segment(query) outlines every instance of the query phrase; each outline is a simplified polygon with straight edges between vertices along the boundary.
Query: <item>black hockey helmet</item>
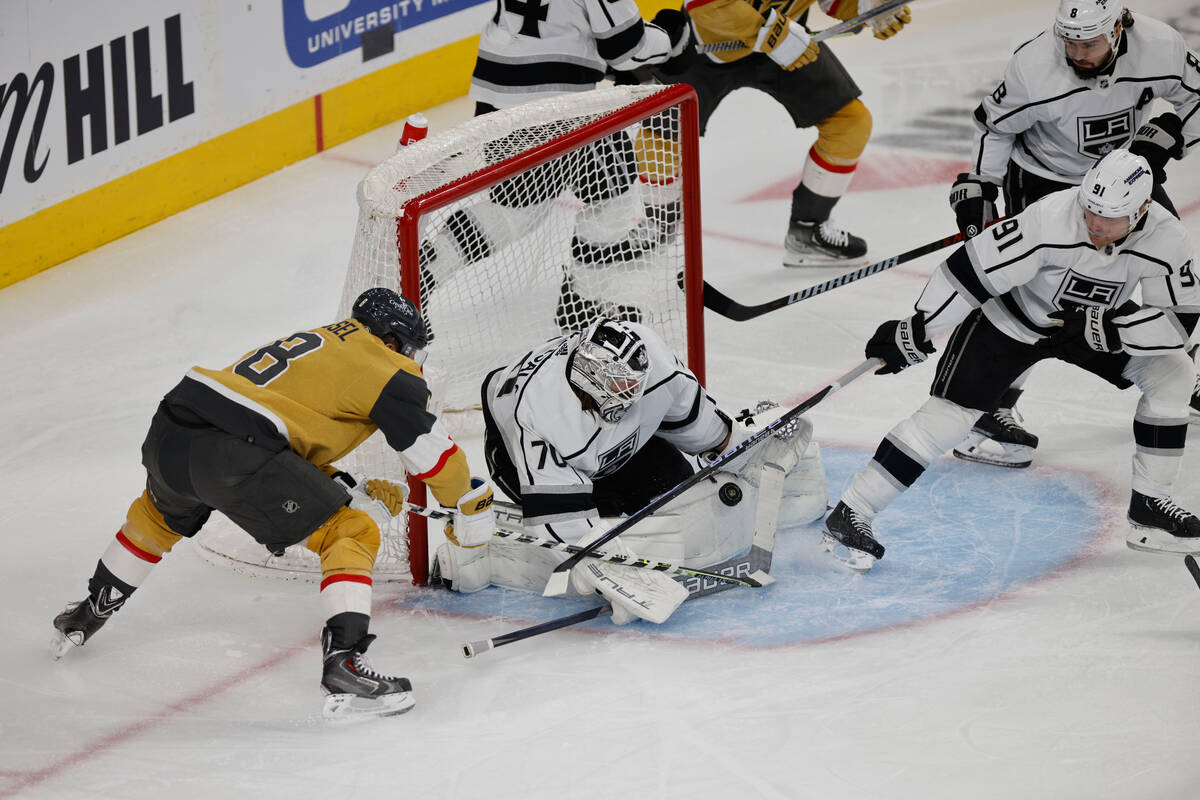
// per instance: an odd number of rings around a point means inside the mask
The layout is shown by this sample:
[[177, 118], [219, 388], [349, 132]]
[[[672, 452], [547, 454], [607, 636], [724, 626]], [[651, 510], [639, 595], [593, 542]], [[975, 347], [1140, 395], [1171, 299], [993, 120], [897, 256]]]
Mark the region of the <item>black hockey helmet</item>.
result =
[[403, 296], [387, 288], [377, 287], [363, 292], [356, 300], [352, 308], [352, 317], [362, 323], [370, 332], [386, 341], [389, 336], [395, 340], [399, 352], [421, 363], [417, 356], [427, 346], [428, 338], [425, 324], [413, 303]]

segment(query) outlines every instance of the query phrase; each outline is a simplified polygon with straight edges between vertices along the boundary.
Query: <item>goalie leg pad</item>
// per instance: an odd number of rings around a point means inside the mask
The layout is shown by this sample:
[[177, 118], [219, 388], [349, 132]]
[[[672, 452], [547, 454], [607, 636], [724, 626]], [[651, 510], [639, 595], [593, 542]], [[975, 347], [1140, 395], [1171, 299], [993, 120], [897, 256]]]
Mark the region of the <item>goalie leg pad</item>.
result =
[[612, 619], [615, 624], [623, 625], [638, 617], [659, 624], [665, 621], [688, 596], [688, 590], [680, 583], [663, 573], [650, 570], [621, 566], [588, 558], [571, 570], [573, 587], [581, 594], [597, 593], [613, 605]]
[[468, 548], [461, 547], [447, 540], [437, 548], [436, 555], [438, 569], [445, 585], [454, 591], [465, 593], [472, 593], [485, 588], [494, 582], [503, 584], [503, 581], [493, 580], [490, 556], [490, 551], [495, 545], [491, 543]]
[[823, 518], [827, 509], [828, 497], [827, 483], [819, 443], [810, 441], [796, 465], [786, 475], [783, 486], [783, 497], [780, 515], [790, 525], [806, 524]]

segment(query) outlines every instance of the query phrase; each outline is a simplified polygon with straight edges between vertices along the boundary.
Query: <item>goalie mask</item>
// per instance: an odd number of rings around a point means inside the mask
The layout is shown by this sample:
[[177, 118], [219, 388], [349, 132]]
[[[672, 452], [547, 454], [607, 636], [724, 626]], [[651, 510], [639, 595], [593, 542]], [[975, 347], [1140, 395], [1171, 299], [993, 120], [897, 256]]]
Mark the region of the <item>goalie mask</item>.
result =
[[1145, 214], [1154, 184], [1151, 170], [1146, 160], [1124, 149], [1119, 149], [1101, 157], [1085, 175], [1078, 191], [1078, 202], [1081, 208], [1106, 218], [1127, 218], [1131, 230]]
[[421, 365], [425, 359], [425, 347], [428, 341], [426, 327], [414, 304], [400, 294], [385, 288], [373, 288], [362, 293], [356, 300], [352, 308], [352, 317], [360, 322], [373, 334], [383, 339], [390, 337], [395, 340], [397, 351]]
[[602, 317], [585, 330], [568, 363], [567, 375], [570, 385], [593, 401], [596, 411], [604, 422], [615, 423], [621, 420], [630, 407], [642, 396], [649, 368], [649, 360], [645, 344], [637, 333], [623, 322]]

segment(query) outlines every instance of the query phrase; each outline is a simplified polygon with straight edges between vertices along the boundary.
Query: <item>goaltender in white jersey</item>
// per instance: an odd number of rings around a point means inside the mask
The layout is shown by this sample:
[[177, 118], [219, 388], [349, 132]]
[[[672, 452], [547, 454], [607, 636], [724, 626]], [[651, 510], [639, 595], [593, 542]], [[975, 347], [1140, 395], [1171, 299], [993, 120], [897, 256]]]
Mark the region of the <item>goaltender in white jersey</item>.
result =
[[[486, 430], [485, 455], [498, 486], [521, 506], [525, 533], [581, 545], [604, 535], [622, 516], [634, 513], [693, 474], [698, 460], [731, 449], [753, 433], [744, 423], [731, 421], [651, 327], [602, 317], [583, 331], [555, 338], [488, 376], [482, 390]], [[703, 568], [748, 551], [754, 534], [758, 502], [758, 475], [766, 458], [785, 472], [784, 493], [790, 496], [789, 518], [818, 519], [824, 510], [825, 489], [818, 448], [811, 445], [811, 424], [800, 421], [801, 432], [786, 440], [769, 437], [733, 462], [730, 473], [719, 472], [717, 482], [703, 482], [602, 548], [611, 553], [630, 554]], [[661, 623], [687, 595], [687, 590], [665, 574], [586, 559], [572, 571], [573, 586], [582, 594], [597, 591], [614, 603], [614, 621], [621, 623], [637, 616]], [[516, 556], [493, 541], [487, 558], [469, 548], [438, 548], [439, 572], [458, 591], [473, 591], [492, 582], [540, 591], [562, 555], [525, 546]], [[634, 586], [651, 596], [651, 608], [629, 603], [617, 586]], [[807, 508], [793, 507], [801, 495]], [[597, 569], [605, 574], [597, 586]]]
[[866, 469], [856, 475], [826, 523], [826, 546], [855, 569], [866, 572], [885, 551], [874, 537], [871, 519], [918, 479], [931, 462], [955, 444], [1016, 377], [1041, 359], [1054, 358], [1071, 363], [1122, 389], [1136, 385], [1142, 393], [1133, 417], [1134, 450], [1127, 544], [1133, 549], [1182, 553], [1200, 552], [1200, 520], [1171, 500], [1186, 441], [1193, 366], [1184, 349], [1200, 315], [1200, 286], [1194, 270], [1194, 250], [1182, 223], [1151, 201], [1152, 172], [1146, 159], [1119, 148], [1102, 159], [1084, 176], [1081, 187], [1054, 193], [969, 240], [934, 271], [909, 318], [884, 322], [869, 342], [865, 353], [886, 363], [881, 372], [897, 372], [924, 360], [933, 350], [928, 337], [954, 327], [925, 405], [887, 434]]

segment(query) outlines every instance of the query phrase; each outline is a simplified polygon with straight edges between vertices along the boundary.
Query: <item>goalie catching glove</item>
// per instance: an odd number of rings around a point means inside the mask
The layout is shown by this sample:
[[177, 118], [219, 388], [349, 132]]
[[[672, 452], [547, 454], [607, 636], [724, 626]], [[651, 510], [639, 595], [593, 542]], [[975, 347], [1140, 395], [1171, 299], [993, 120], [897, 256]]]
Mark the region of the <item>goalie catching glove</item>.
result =
[[488, 543], [496, 530], [496, 526], [493, 505], [494, 498], [491, 486], [483, 479], [473, 476], [470, 481], [472, 488], [459, 499], [456, 505], [457, 511], [451, 519], [446, 522], [444, 533], [446, 538], [456, 545], [466, 548], [478, 547]]
[[820, 47], [800, 25], [779, 14], [772, 7], [753, 45], [753, 49], [766, 55], [778, 64], [786, 71], [791, 71], [816, 61]]
[[865, 347], [865, 357], [880, 359], [884, 365], [875, 374], [894, 374], [925, 360], [936, 350], [926, 337], [923, 316], [920, 312], [906, 319], [889, 321], [882, 323]]
[[[586, 557], [571, 570], [571, 582], [574, 590], [583, 595], [598, 594], [612, 604], [612, 621], [623, 626], [637, 617], [656, 623], [663, 623], [688, 596], [688, 589], [665, 573], [652, 570], [623, 566]], [[623, 555], [632, 561], [638, 557], [621, 541], [619, 536], [604, 544], [601, 550], [610, 555]], [[596, 534], [579, 542], [580, 546], [602, 537], [607, 531], [599, 530]]]

